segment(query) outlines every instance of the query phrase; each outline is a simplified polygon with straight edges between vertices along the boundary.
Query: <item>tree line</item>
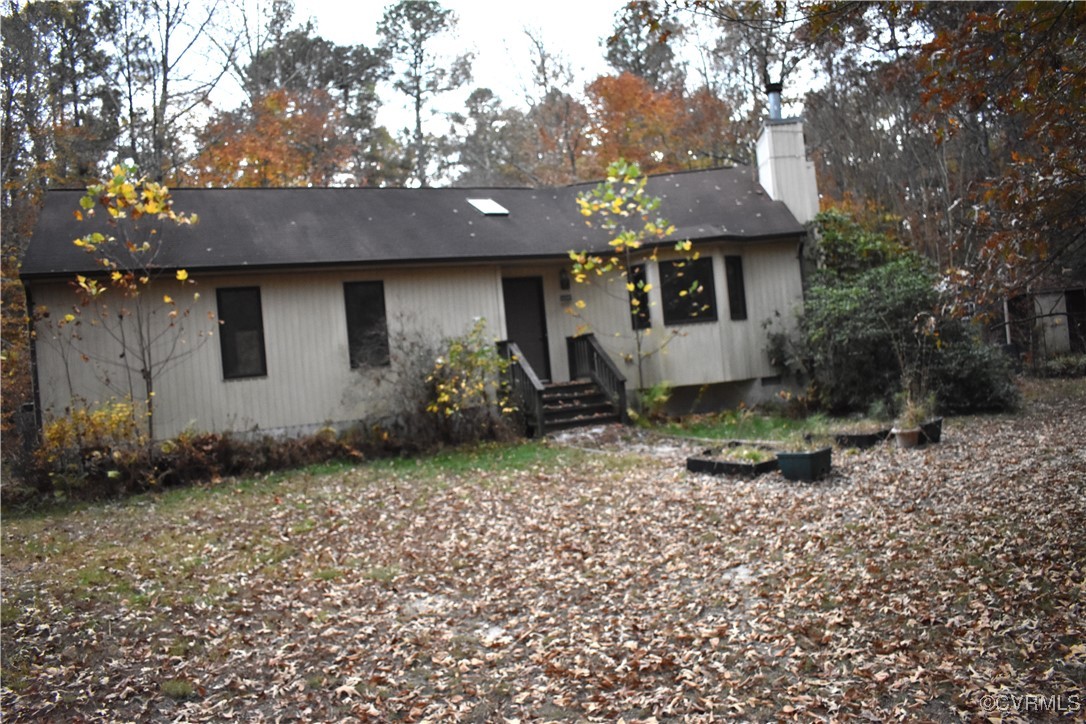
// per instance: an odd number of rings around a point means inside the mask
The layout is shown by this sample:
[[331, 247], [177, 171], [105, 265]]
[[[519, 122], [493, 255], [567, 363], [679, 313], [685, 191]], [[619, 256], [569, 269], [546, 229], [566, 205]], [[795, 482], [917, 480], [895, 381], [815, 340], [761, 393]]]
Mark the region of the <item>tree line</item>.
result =
[[[407, 0], [388, 7], [376, 22], [378, 43], [341, 46], [322, 38], [291, 0], [255, 6], [224, 0], [85, 0], [81, 2], [7, 0], [0, 23], [3, 41], [0, 155], [3, 262], [4, 425], [15, 405], [29, 399], [24, 306], [16, 272], [44, 189], [88, 186], [123, 158], [152, 180], [176, 186], [288, 186], [551, 185], [599, 178], [620, 157], [649, 173], [752, 162], [753, 139], [765, 117], [765, 85], [783, 82], [786, 108], [801, 110], [825, 208], [836, 208], [930, 258], [962, 311], [970, 313], [1046, 278], [1086, 271], [1086, 4], [1071, 2], [1025, 4], [674, 0], [631, 0], [617, 12], [604, 52], [612, 71], [578, 86], [568, 59], [550, 51], [544, 38], [530, 31], [530, 80], [518, 99], [473, 86], [471, 55], [442, 56], [437, 40], [456, 31], [457, 17], [435, 0]], [[376, 122], [388, 86], [409, 102], [411, 127], [391, 130]], [[453, 91], [469, 94], [462, 110], [433, 120], [438, 99]], [[225, 82], [244, 91], [236, 107], [218, 108], [210, 99]]]

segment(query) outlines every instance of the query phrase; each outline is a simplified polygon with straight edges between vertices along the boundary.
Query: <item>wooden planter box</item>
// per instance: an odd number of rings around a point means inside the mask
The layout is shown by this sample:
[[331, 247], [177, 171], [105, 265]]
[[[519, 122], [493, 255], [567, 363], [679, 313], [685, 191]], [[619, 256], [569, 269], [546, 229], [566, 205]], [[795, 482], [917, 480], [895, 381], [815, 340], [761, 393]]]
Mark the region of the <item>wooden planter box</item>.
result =
[[798, 452], [777, 452], [777, 462], [782, 475], [789, 480], [814, 481], [829, 473], [832, 465], [832, 447], [826, 447], [818, 450]]
[[890, 428], [887, 428], [865, 433], [837, 433], [834, 438], [837, 445], [847, 448], [855, 448], [862, 449], [869, 448], [882, 443], [890, 436], [891, 432]]
[[745, 477], [755, 477], [778, 468], [778, 462], [775, 458], [759, 462], [737, 461], [722, 459], [713, 450], [705, 450], [701, 455], [687, 457], [687, 470], [692, 472]]

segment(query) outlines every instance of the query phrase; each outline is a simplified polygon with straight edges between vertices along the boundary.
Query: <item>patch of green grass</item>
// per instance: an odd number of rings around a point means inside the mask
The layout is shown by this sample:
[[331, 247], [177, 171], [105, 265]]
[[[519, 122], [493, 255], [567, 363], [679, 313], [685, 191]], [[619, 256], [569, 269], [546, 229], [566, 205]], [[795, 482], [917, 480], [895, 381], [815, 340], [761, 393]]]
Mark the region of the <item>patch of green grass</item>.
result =
[[165, 696], [177, 700], [186, 699], [195, 696], [195, 688], [190, 681], [183, 679], [172, 679], [161, 682], [160, 689]]
[[316, 463], [305, 468], [305, 471], [315, 476], [339, 475], [359, 467], [359, 463], [345, 460], [335, 460], [330, 462]]
[[100, 587], [108, 585], [115, 577], [103, 567], [96, 565], [90, 565], [81, 569], [77, 574], [75, 580], [77, 585], [83, 588]]
[[291, 532], [296, 535], [310, 532], [316, 528], [316, 521], [312, 518], [308, 518], [296, 524], [291, 528]]
[[324, 568], [316, 571], [313, 576], [318, 579], [328, 581], [336, 579], [342, 575], [342, 571], [337, 568]]
[[741, 445], [740, 446], [726, 447], [721, 451], [720, 457], [724, 459], [738, 462], [761, 463], [772, 459], [776, 456], [772, 451], [765, 449], [751, 446]]
[[719, 413], [692, 416], [665, 424], [662, 431], [674, 435], [710, 439], [784, 440], [800, 437], [806, 434], [824, 434], [827, 426], [827, 419], [820, 414], [800, 419], [769, 413], [764, 413], [745, 408], [740, 408]]
[[10, 602], [7, 599], [0, 603], [0, 626], [6, 626], [20, 619], [22, 615], [23, 607]]
[[307, 690], [316, 691], [320, 691], [324, 689], [328, 686], [329, 680], [326, 675], [319, 673], [305, 675], [305, 680]]
[[401, 572], [398, 566], [372, 566], [362, 573], [363, 578], [375, 581], [384, 584], [391, 583]]
[[256, 562], [261, 564], [274, 565], [279, 563], [293, 556], [297, 551], [293, 545], [285, 544], [275, 544], [271, 548], [258, 552], [255, 556]]
[[15, 665], [6, 665], [0, 668], [0, 677], [5, 687], [17, 693], [26, 689], [31, 683], [29, 662], [21, 660]]
[[187, 657], [190, 653], [200, 648], [197, 643], [190, 639], [184, 638], [179, 638], [174, 640], [171, 644], [166, 647], [166, 652], [171, 656], [181, 658]]
[[372, 465], [372, 469], [426, 478], [447, 475], [456, 475], [483, 469], [492, 472], [514, 472], [536, 467], [547, 468], [567, 463], [571, 455], [577, 455], [577, 451], [547, 445], [538, 441], [519, 441], [512, 443], [484, 443], [445, 451], [429, 456], [414, 458], [400, 458], [375, 461]]

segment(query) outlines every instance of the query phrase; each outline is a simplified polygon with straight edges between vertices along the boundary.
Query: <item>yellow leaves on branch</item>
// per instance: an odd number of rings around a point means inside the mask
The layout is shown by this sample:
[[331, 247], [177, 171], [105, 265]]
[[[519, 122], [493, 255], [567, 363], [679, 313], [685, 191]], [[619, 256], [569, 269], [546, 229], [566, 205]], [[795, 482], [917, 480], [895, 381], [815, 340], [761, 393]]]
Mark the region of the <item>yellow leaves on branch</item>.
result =
[[77, 287], [83, 292], [92, 298], [96, 297], [105, 292], [105, 289], [98, 284], [97, 280], [88, 278], [81, 275], [77, 275], [76, 280]]
[[[122, 239], [95, 231], [74, 240], [73, 245], [95, 256], [98, 264], [109, 271], [109, 282], [128, 296], [138, 295], [140, 286], [147, 286], [157, 275], [154, 260], [161, 243], [153, 245], [148, 238], [135, 238], [139, 233], [138, 220], [146, 216], [188, 226], [199, 222], [196, 214], [185, 215], [175, 211], [169, 189], [161, 184], [136, 175], [135, 167], [117, 164], [113, 167], [111, 178], [88, 186], [79, 203], [80, 208], [73, 213], [79, 222], [93, 216], [98, 206], [106, 210], [109, 225], [124, 229]], [[86, 297], [95, 298], [106, 290], [95, 281], [81, 276], [76, 279], [77, 290]], [[183, 283], [195, 283], [184, 268], [175, 272], [176, 281]], [[146, 231], [146, 237], [155, 237], [160, 230], [153, 228]], [[172, 298], [167, 294], [163, 300], [168, 304], [173, 304]]]
[[[591, 190], [578, 195], [577, 202], [581, 214], [587, 218], [586, 223], [591, 226], [594, 218], [599, 218], [599, 226], [612, 234], [608, 244], [612, 254], [606, 257], [573, 250], [568, 253], [572, 262], [571, 279], [584, 284], [592, 276], [600, 277], [616, 272], [625, 282], [631, 310], [636, 310], [643, 305], [642, 297], [653, 288], [644, 279], [634, 280], [630, 267], [655, 262], [663, 241], [676, 233], [675, 225], [657, 215], [662, 200], [646, 193], [647, 180], [636, 162], [630, 163], [621, 159], [608, 166], [606, 179]], [[689, 239], [674, 242], [674, 252], [683, 257], [683, 262], [700, 258]], [[574, 305], [579, 309], [586, 308], [583, 300]]]
[[185, 225], [196, 223], [198, 219], [195, 214], [188, 215], [176, 213], [172, 206], [172, 198], [168, 188], [145, 177], [136, 177], [136, 168], [118, 164], [112, 168], [113, 175], [109, 180], [90, 185], [80, 201], [81, 211], [74, 212], [78, 220], [84, 220], [84, 212], [92, 216], [98, 206], [104, 207], [112, 223], [127, 218], [134, 220], [147, 215]]

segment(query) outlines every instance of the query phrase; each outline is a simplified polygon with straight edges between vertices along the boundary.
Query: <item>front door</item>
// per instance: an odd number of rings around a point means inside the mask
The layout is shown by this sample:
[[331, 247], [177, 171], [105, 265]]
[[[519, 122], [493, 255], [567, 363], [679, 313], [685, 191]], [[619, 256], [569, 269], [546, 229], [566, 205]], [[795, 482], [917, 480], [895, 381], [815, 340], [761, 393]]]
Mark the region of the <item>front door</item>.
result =
[[508, 337], [510, 341], [515, 342], [540, 380], [550, 381], [551, 373], [543, 291], [543, 281], [541, 277], [518, 277], [502, 279]]

